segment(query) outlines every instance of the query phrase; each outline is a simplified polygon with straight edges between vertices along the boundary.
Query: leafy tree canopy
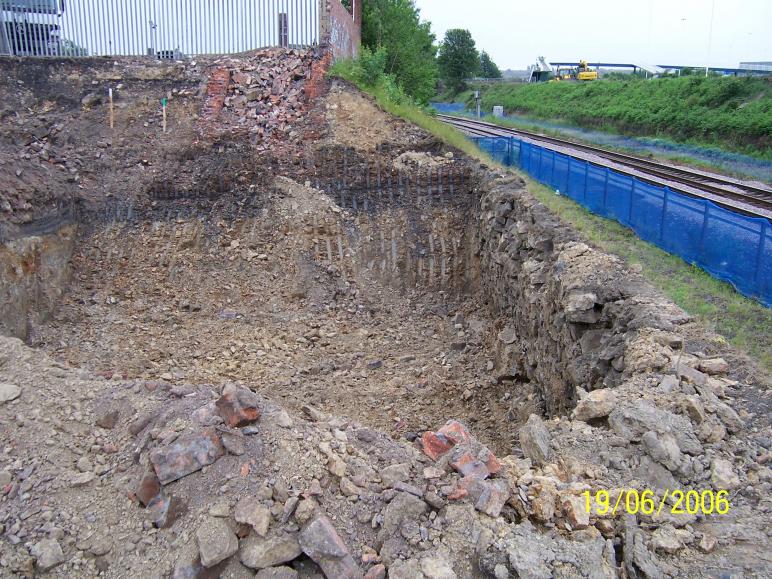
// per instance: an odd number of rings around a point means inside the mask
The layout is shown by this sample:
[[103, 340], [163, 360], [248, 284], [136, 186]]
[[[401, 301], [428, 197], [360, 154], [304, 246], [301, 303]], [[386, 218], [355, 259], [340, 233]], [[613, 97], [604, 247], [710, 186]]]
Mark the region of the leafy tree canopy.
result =
[[496, 64], [492, 60], [486, 51], [482, 51], [480, 54], [480, 59], [479, 76], [483, 78], [502, 78], [502, 73]]
[[453, 89], [459, 91], [464, 88], [464, 79], [476, 75], [480, 65], [480, 58], [475, 43], [469, 31], [464, 29], [452, 29], [447, 31], [444, 39], [439, 49], [438, 61], [441, 78]]
[[364, 3], [362, 37], [363, 45], [376, 53], [381, 48], [385, 49], [386, 55], [385, 73], [393, 75], [404, 91], [420, 103], [427, 103], [435, 93], [438, 72], [436, 56], [435, 38], [431, 30], [431, 23], [420, 21], [420, 13], [412, 0], [369, 0]]

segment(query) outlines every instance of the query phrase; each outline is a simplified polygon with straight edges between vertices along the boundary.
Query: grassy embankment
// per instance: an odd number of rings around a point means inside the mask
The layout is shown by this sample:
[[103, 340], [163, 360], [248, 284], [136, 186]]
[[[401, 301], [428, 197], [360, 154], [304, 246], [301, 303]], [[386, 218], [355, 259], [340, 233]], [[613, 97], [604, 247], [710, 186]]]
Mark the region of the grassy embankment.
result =
[[[708, 327], [725, 338], [732, 345], [754, 357], [766, 372], [772, 373], [772, 310], [736, 292], [729, 284], [716, 280], [702, 270], [641, 240], [630, 230], [613, 221], [594, 215], [568, 198], [556, 195], [554, 191], [526, 178], [531, 193], [565, 221], [573, 226], [589, 243], [603, 250], [620, 256], [630, 264], [639, 264], [643, 276], [677, 304]], [[459, 132], [438, 121], [421, 109], [398, 97], [396, 102], [390, 96], [394, 89], [380, 81], [373, 86], [362, 83], [352, 71], [352, 63], [343, 63], [333, 68], [330, 74], [352, 82], [371, 95], [388, 112], [420, 126], [448, 144], [457, 147], [469, 155], [489, 164], [494, 163]]]
[[[539, 118], [566, 122], [589, 129], [603, 129], [630, 135], [668, 138], [676, 141], [718, 147], [772, 160], [772, 83], [765, 79], [725, 77], [695, 77], [677, 78], [614, 80], [580, 83], [568, 82], [529, 84], [498, 84], [482, 88], [482, 106], [488, 111], [495, 105], [503, 105], [506, 111]], [[469, 100], [469, 92], [455, 98]]]
[[389, 113], [415, 124], [436, 136], [440, 140], [462, 151], [473, 158], [477, 158], [486, 163], [493, 164], [492, 159], [485, 154], [461, 133], [448, 125], [438, 120], [431, 114], [414, 104], [395, 84], [391, 77], [381, 74], [372, 75], [372, 81], [366, 83], [357, 62], [344, 60], [336, 63], [327, 74], [332, 77], [337, 77], [352, 83], [361, 90], [371, 95], [381, 107]]

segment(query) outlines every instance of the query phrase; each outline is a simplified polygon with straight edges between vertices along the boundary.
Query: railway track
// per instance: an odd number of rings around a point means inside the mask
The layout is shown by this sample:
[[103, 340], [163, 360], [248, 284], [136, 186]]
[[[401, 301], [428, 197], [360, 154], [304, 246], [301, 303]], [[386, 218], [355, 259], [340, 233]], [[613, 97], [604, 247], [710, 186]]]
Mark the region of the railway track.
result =
[[[750, 183], [673, 166], [648, 159], [608, 150], [576, 142], [522, 130], [504, 127], [479, 120], [440, 114], [439, 119], [473, 136], [492, 137], [521, 137], [546, 144], [549, 149], [551, 145], [588, 153], [653, 177], [670, 182], [670, 187], [688, 195], [705, 198], [736, 211], [751, 215], [772, 218], [772, 190]], [[699, 195], [700, 190], [711, 195]], [[650, 181], [655, 184], [662, 185], [659, 181]], [[599, 162], [590, 160], [595, 164]]]

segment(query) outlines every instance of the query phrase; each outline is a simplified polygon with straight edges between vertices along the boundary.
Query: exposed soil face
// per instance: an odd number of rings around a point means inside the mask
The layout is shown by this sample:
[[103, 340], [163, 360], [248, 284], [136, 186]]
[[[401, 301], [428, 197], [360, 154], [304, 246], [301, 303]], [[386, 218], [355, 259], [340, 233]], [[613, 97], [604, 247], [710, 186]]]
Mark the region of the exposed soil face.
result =
[[297, 411], [309, 402], [332, 414], [346, 417], [397, 436], [424, 431], [454, 416], [471, 422], [482, 439], [488, 429], [498, 451], [513, 443], [514, 429], [503, 428], [511, 403], [501, 404], [506, 388], [489, 389], [487, 342], [495, 325], [472, 294], [462, 290], [476, 286], [476, 271], [464, 270], [463, 257], [470, 258], [463, 231], [469, 229], [460, 206], [428, 202], [367, 212], [343, 209], [325, 193], [282, 179], [286, 189], [274, 192], [248, 215], [233, 219], [211, 216], [208, 223], [193, 219], [117, 225], [85, 235], [72, 263], [74, 280], [61, 307], [34, 342], [64, 362], [97, 373], [132, 380], [164, 380], [173, 384], [222, 383], [223, 379], [239, 381]]
[[[321, 99], [301, 99], [312, 58], [292, 53], [206, 63], [206, 69], [138, 73], [156, 84], [170, 74], [194, 87], [173, 137], [108, 147], [125, 167], [100, 179], [127, 185], [81, 195], [77, 238], [66, 274], [52, 285], [67, 288], [50, 317], [30, 319], [26, 343], [0, 338], [0, 483], [0, 565], [7, 576], [206, 577], [399, 577], [576, 577], [768, 575], [769, 467], [768, 390], [723, 364], [720, 344], [692, 329], [685, 314], [659, 296], [616, 258], [593, 251], [530, 197], [517, 177], [496, 175], [402, 121], [391, 118], [349, 85], [328, 81]], [[726, 516], [614, 517], [584, 510], [583, 490], [731, 489], [733, 510]], [[32, 194], [26, 216], [10, 213], [7, 231], [20, 235], [22, 222], [57, 206]], [[79, 83], [53, 67], [68, 96]], [[156, 145], [159, 155], [142, 162]]]

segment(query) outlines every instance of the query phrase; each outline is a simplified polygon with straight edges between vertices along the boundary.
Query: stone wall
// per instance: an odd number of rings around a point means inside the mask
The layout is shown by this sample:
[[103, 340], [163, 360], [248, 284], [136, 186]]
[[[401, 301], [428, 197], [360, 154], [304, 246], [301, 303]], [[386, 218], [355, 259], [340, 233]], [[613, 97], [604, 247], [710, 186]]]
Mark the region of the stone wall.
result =
[[684, 312], [658, 294], [638, 275], [628, 270], [617, 257], [596, 251], [578, 240], [576, 234], [525, 191], [521, 179], [511, 177], [483, 182], [477, 230], [481, 266], [480, 273], [483, 289], [497, 313], [505, 317], [510, 325], [501, 332], [497, 346], [499, 375], [506, 378], [528, 380], [539, 385], [548, 415], [564, 414], [576, 404], [579, 387], [588, 391], [620, 384], [630, 373], [644, 371], [648, 360], [636, 355], [633, 361], [628, 351], [646, 329], [669, 331], [689, 318]]

